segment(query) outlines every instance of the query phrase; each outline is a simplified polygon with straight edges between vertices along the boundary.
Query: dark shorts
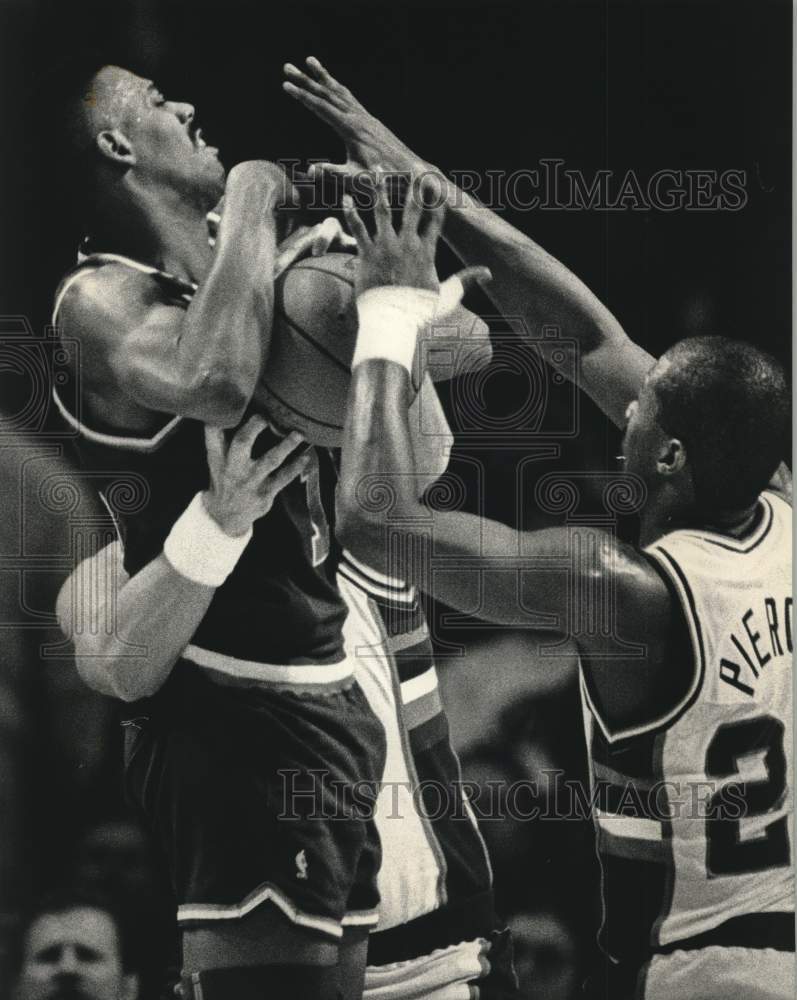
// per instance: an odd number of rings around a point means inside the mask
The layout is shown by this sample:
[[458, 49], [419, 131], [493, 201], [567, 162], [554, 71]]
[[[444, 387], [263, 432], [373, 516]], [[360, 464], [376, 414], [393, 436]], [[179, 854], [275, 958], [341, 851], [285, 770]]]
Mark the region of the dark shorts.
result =
[[194, 663], [179, 661], [167, 683], [149, 703], [133, 706], [126, 719], [125, 766], [127, 792], [155, 836], [167, 859], [178, 902], [178, 919], [183, 928], [195, 922], [236, 920], [265, 903], [276, 905], [293, 923], [339, 940], [345, 925], [371, 927], [377, 920], [378, 895], [375, 882], [381, 855], [371, 808], [384, 766], [385, 733], [357, 683], [351, 679], [325, 687], [245, 686], [213, 681]]

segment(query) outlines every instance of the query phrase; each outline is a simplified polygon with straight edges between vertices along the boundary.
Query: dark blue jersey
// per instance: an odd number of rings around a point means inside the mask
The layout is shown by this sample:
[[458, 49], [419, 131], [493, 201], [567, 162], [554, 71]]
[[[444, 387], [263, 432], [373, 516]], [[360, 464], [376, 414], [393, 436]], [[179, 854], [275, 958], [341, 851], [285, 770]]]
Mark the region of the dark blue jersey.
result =
[[[261, 664], [338, 664], [344, 658], [341, 628], [347, 611], [335, 584], [335, 561], [329, 557], [330, 524], [334, 505], [335, 467], [329, 454], [317, 448], [308, 473], [281, 491], [268, 515], [255, 523], [253, 537], [230, 576], [216, 593], [190, 644], [201, 662], [203, 652], [222, 656], [202, 664], [242, 675], [234, 663], [229, 669], [222, 657]], [[81, 465], [93, 473], [134, 473], [147, 485], [140, 508], [129, 514], [115, 511], [127, 573], [133, 575], [159, 554], [171, 528], [197, 491], [207, 488], [209, 480], [202, 423], [175, 416], [150, 438], [142, 438], [82, 421], [59, 402], [64, 417], [79, 433], [77, 444]], [[186, 306], [195, 286], [154, 269], [119, 256], [98, 254], [86, 257], [62, 282], [57, 294], [53, 322], [57, 325], [59, 306], [67, 289], [87, 273], [94, 273], [108, 264], [124, 264], [150, 275], [164, 301]], [[276, 443], [278, 437], [267, 430], [257, 442], [255, 454]]]

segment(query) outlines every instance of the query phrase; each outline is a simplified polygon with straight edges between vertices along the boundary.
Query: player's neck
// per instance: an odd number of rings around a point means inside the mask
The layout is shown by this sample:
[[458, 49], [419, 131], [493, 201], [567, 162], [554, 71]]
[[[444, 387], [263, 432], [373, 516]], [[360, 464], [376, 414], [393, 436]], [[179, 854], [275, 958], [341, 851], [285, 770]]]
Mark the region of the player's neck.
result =
[[742, 537], [751, 530], [759, 514], [758, 500], [747, 508], [713, 512], [708, 516], [691, 505], [685, 505], [681, 507], [669, 506], [666, 510], [651, 503], [642, 515], [640, 529], [640, 545], [644, 547], [651, 544], [668, 533], [679, 530], [703, 530], [738, 538]]
[[152, 266], [187, 281], [200, 282], [205, 276], [212, 260], [212, 254], [209, 246], [206, 214], [203, 208], [172, 192], [155, 192], [144, 189], [134, 191], [107, 216], [112, 220], [97, 235], [100, 249], [123, 255]]
[[750, 506], [742, 510], [720, 512], [704, 522], [702, 527], [710, 531], [738, 538], [747, 534], [752, 528], [759, 516], [759, 505], [757, 501]]

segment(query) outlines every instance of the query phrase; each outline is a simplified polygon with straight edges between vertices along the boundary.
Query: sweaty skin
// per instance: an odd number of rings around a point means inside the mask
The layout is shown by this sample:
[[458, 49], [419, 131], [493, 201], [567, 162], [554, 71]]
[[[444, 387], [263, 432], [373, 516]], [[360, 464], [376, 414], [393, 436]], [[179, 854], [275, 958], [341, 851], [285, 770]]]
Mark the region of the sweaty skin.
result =
[[[691, 678], [689, 657], [670, 657], [676, 612], [667, 585], [638, 548], [622, 543], [605, 532], [587, 526], [520, 532], [494, 521], [461, 512], [429, 511], [411, 490], [412, 450], [406, 419], [409, 378], [404, 367], [373, 357], [354, 368], [344, 442], [338, 503], [338, 533], [344, 545], [358, 557], [395, 575], [404, 575], [448, 605], [494, 623], [549, 629], [573, 637], [591, 677], [600, 707], [610, 725], [621, 729], [644, 719], [662, 705], [674, 703], [686, 690]], [[658, 426], [654, 387], [658, 369], [666, 371], [667, 357], [648, 376], [639, 397], [629, 408], [624, 448], [630, 471], [661, 489], [654, 491], [641, 519], [644, 545], [675, 527], [674, 518], [692, 505], [692, 486], [684, 449]], [[431, 262], [440, 224], [403, 226], [397, 235], [386, 220], [370, 238], [350, 201], [346, 216], [358, 241], [364, 277], [359, 290], [393, 284], [434, 287], [430, 279], [418, 281], [418, 255]], [[361, 503], [362, 483], [383, 484], [392, 499], [388, 520], [381, 509]], [[397, 567], [387, 562], [396, 550], [387, 541], [398, 534], [412, 538], [414, 555]], [[427, 213], [442, 216], [442, 206]]]
[[[312, 56], [303, 70], [287, 63], [284, 90], [334, 129], [346, 146], [345, 164], [316, 163], [315, 172], [345, 178], [394, 172], [425, 181], [428, 202], [446, 211], [441, 234], [467, 265], [487, 265], [493, 276], [485, 290], [503, 315], [520, 318], [519, 330], [537, 340], [544, 325], [553, 324], [579, 343], [579, 362], [575, 371], [559, 369], [576, 382], [625, 433], [626, 469], [646, 481], [681, 476], [684, 508], [688, 508], [690, 484], [683, 473], [684, 453], [673, 454], [656, 418], [655, 377], [662, 372], [651, 355], [629, 338], [614, 316], [576, 276], [534, 242], [449, 181], [440, 170], [413, 152]], [[673, 629], [673, 606], [667, 588], [639, 550], [591, 529], [519, 533], [503, 525], [461, 513], [435, 512], [433, 518], [434, 550], [442, 562], [432, 581], [422, 559], [415, 562], [416, 581], [448, 604], [498, 623], [530, 625], [527, 606], [534, 608], [536, 627], [573, 633], [579, 613], [610, 607], [609, 596], [614, 600], [613, 618], [589, 636], [579, 629], [578, 646], [590, 669], [602, 708], [617, 725], [646, 714], [658, 703], [677, 697], [688, 680], [667, 669], [668, 637]], [[384, 523], [358, 505], [354, 485], [364, 477], [388, 474], [398, 499], [390, 514], [396, 522], [424, 513], [427, 525], [430, 514], [403, 486], [400, 471], [412, 468], [400, 400], [404, 392], [402, 372], [389, 364], [370, 361], [354, 372], [343, 459], [340, 511], [348, 546], [359, 546], [359, 557], [385, 561]], [[678, 525], [660, 492], [643, 511], [640, 541], [643, 546]], [[783, 464], [770, 485], [790, 501], [791, 475]], [[382, 283], [400, 283], [401, 262], [393, 256]], [[753, 512], [727, 512], [727, 522], [743, 526]], [[456, 572], [456, 558], [478, 562], [479, 571]], [[579, 586], [571, 590], [569, 572], [574, 559]], [[373, 255], [386, 248], [357, 241]], [[540, 344], [543, 356], [553, 365], [552, 349]], [[442, 572], [443, 556], [450, 556], [451, 572]], [[634, 655], [621, 655], [635, 645]]]

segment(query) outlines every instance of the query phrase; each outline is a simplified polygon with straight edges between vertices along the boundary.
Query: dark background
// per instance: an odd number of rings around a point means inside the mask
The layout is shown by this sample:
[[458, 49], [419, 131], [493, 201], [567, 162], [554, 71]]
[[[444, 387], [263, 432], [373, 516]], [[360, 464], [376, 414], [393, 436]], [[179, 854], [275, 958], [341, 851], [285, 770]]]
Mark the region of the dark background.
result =
[[[791, 12], [789, 2], [646, 3], [578, 2], [474, 3], [265, 4], [235, 0], [118, 0], [113, 4], [40, 0], [4, 2], [3, 11], [3, 199], [0, 314], [25, 315], [39, 334], [49, 318], [53, 287], [73, 259], [79, 232], [67, 175], [59, 163], [62, 148], [56, 113], [63, 80], [86, 58], [120, 62], [155, 80], [168, 97], [191, 100], [210, 142], [220, 147], [227, 167], [245, 158], [341, 159], [341, 145], [330, 129], [281, 92], [282, 64], [314, 53], [417, 152], [446, 170], [485, 172], [539, 168], [541, 159], [560, 159], [590, 179], [600, 169], [613, 171], [613, 191], [629, 169], [643, 184], [658, 170], [744, 171], [746, 203], [742, 210], [504, 210], [504, 215], [572, 269], [606, 302], [630, 334], [656, 355], [685, 335], [716, 334], [747, 339], [772, 352], [790, 368], [791, 276]], [[617, 452], [617, 438], [585, 399], [580, 424], [587, 437], [580, 448], [605, 466]], [[479, 458], [491, 466], [487, 513], [509, 520], [510, 460], [490, 454]], [[528, 388], [522, 380], [499, 374], [485, 381], [488, 403], [506, 417], [515, 413]], [[485, 299], [473, 307], [490, 310]]]
[[43, 318], [54, 281], [71, 259], [74, 236], [63, 224], [70, 193], [58, 184], [59, 140], [48, 85], [59, 86], [58, 68], [90, 48], [154, 78], [167, 95], [190, 100], [228, 166], [244, 158], [337, 157], [341, 149], [329, 129], [280, 93], [281, 65], [314, 53], [411, 146], [442, 168], [479, 171], [536, 167], [540, 158], [562, 157], [570, 168], [636, 170], [643, 179], [659, 168], [746, 170], [748, 203], [741, 212], [509, 212], [508, 217], [563, 260], [605, 300], [633, 336], [656, 352], [687, 332], [715, 332], [748, 338], [787, 358], [790, 320], [791, 12], [788, 2], [660, 3], [538, 2], [511, 4], [282, 4], [158, 1], [101, 3], [5, 2], [2, 8], [3, 311]]
[[[169, 99], [188, 99], [228, 167], [244, 158], [341, 158], [342, 149], [329, 129], [280, 92], [281, 64], [315, 54], [412, 148], [444, 169], [473, 171], [535, 169], [542, 158], [562, 158], [567, 168], [638, 173], [643, 182], [658, 169], [744, 170], [747, 203], [741, 211], [505, 211], [505, 216], [568, 265], [611, 307], [631, 336], [656, 355], [682, 336], [714, 333], [751, 340], [791, 366], [791, 6], [788, 2], [708, 3], [521, 2], [514, 4], [283, 4], [173, 0], [104, 3], [0, 2], [2, 195], [0, 316], [27, 316], [37, 336], [44, 330], [58, 277], [71, 265], [79, 235], [63, 170], [56, 109], [65, 69], [94, 51], [154, 79]], [[444, 690], [466, 777], [507, 782], [537, 776], [552, 765], [579, 779], [584, 773], [574, 660], [546, 661], [528, 635], [439, 626], [437, 639], [464, 644], [466, 656], [442, 661]], [[0, 782], [29, 791], [32, 832], [17, 828], [6, 844], [34, 843], [15, 870], [17, 895], [58, 875], [59, 869], [102, 867], [102, 854], [140, 858], [133, 834], [100, 826], [127, 820], [115, 789], [116, 738], [87, 750], [85, 721], [109, 715], [102, 700], [73, 712], [74, 733], [59, 714], [59, 699], [82, 697], [60, 674], [56, 683], [41, 679], [44, 696], [26, 688], [23, 708], [12, 715], [17, 735]], [[588, 823], [487, 823], [500, 899], [537, 967], [528, 996], [570, 997], [594, 929], [596, 888]], [[561, 444], [561, 456], [533, 470], [610, 468], [618, 437], [586, 399], [581, 401], [580, 434]], [[477, 449], [461, 438], [458, 456], [478, 459], [488, 487], [486, 514], [515, 522], [515, 468], [524, 450]], [[527, 387], [509, 373], [486, 380], [490, 413], [512, 416]], [[13, 413], [20, 382], [0, 371], [0, 407]], [[15, 763], [33, 745], [39, 746], [38, 778]], [[567, 410], [569, 396], [558, 393], [551, 399], [551, 427]], [[82, 759], [78, 793], [62, 763]], [[62, 762], [48, 768], [48, 753]]]

